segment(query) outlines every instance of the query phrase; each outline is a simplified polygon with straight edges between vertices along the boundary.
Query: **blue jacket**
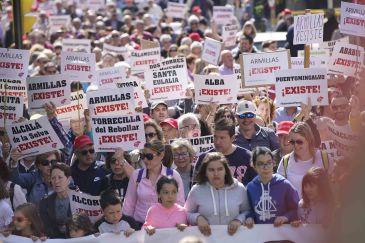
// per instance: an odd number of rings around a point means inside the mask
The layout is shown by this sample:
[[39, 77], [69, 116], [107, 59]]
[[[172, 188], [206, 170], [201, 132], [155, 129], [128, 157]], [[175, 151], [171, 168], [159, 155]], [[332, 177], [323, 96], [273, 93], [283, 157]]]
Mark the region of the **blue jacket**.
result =
[[272, 152], [280, 147], [278, 141], [277, 137], [274, 131], [270, 129], [265, 127], [261, 127], [256, 124], [255, 123], [255, 128], [256, 132], [249, 141], [245, 138], [244, 138], [239, 129], [239, 126], [236, 127], [235, 134], [235, 139], [234, 144], [235, 144], [250, 151], [252, 151], [255, 147], [259, 146], [263, 146], [269, 148]]
[[272, 180], [268, 184], [264, 185], [260, 180], [259, 176], [256, 176], [247, 186], [247, 191], [249, 200], [251, 207], [251, 212], [249, 216], [254, 219], [256, 224], [272, 224], [277, 216], [286, 216], [289, 220], [289, 222], [298, 219], [297, 213], [299, 198], [297, 191], [294, 188], [289, 181], [282, 176], [278, 174], [274, 174]]

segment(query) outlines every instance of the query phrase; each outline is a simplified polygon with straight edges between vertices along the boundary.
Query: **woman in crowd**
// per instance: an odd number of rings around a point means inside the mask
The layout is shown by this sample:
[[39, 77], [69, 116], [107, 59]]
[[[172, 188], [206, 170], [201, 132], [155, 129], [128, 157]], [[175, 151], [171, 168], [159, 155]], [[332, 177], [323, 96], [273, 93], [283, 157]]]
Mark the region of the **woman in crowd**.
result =
[[185, 201], [184, 198], [184, 190], [182, 180], [178, 172], [169, 168], [166, 168], [162, 163], [165, 153], [165, 146], [160, 140], [154, 140], [145, 144], [143, 150], [140, 155], [143, 160], [145, 167], [134, 171], [129, 181], [128, 187], [123, 207], [123, 215], [132, 217], [139, 223], [139, 230], [144, 223], [147, 211], [152, 204], [159, 202], [155, 188], [158, 180], [161, 176], [173, 176], [178, 183], [178, 189], [177, 204], [183, 205]]
[[207, 236], [211, 234], [211, 230], [210, 225], [228, 225], [228, 234], [233, 235], [242, 224], [249, 212], [250, 208], [245, 187], [242, 184], [232, 177], [227, 160], [222, 153], [214, 152], [206, 155], [202, 163], [202, 165], [197, 175], [197, 183], [191, 190], [188, 196], [185, 206], [188, 213], [188, 221], [190, 225], [197, 225], [201, 233]]
[[201, 130], [200, 123], [198, 118], [195, 114], [191, 113], [186, 113], [178, 118], [178, 122], [179, 136], [182, 138], [187, 138], [200, 137], [201, 135]]
[[90, 220], [88, 215], [85, 213], [75, 213], [68, 221], [66, 225], [67, 236], [70, 238], [76, 238], [90, 235], [94, 233], [95, 233], [95, 231], [94, 226]]
[[219, 120], [224, 117], [225, 118], [232, 120], [233, 123], [236, 124], [236, 117], [233, 111], [227, 106], [220, 106], [222, 107], [218, 108], [214, 115], [214, 123], [215, 123]]
[[265, 96], [256, 96], [253, 102], [255, 103], [257, 110], [256, 109], [256, 114], [262, 118], [264, 122], [263, 126], [264, 126], [275, 129], [273, 128], [275, 128], [275, 123], [274, 125], [273, 120], [275, 113], [275, 105], [274, 105], [272, 100], [269, 98]]
[[0, 178], [0, 229], [1, 231], [5, 229], [11, 223], [13, 215], [13, 210], [12, 210], [10, 205], [6, 202], [6, 198], [10, 197], [9, 196], [9, 194], [7, 190], [4, 182]]
[[57, 162], [52, 165], [51, 170], [51, 180], [54, 192], [49, 196], [43, 199], [40, 203], [40, 214], [45, 227], [46, 235], [50, 238], [66, 238], [66, 224], [68, 220], [72, 215], [71, 214], [69, 195], [70, 192], [69, 185], [72, 179], [71, 176], [71, 170], [69, 166], [63, 163]]
[[256, 36], [257, 31], [255, 25], [250, 21], [246, 21], [242, 29], [242, 34], [248, 36], [250, 36], [253, 40]]

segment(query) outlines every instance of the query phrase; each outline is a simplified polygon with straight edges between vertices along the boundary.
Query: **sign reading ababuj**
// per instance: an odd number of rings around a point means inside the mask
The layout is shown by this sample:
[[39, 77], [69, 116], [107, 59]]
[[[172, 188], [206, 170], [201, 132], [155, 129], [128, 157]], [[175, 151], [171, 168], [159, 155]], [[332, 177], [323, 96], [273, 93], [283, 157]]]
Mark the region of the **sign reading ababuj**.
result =
[[225, 47], [231, 47], [236, 45], [236, 35], [239, 30], [239, 26], [235, 25], [225, 25], [227, 26], [223, 26], [222, 35], [223, 42]]
[[86, 96], [83, 91], [78, 91], [80, 92], [72, 92], [70, 96], [71, 100], [70, 104], [62, 106], [60, 106], [56, 108], [56, 112], [58, 120], [63, 121], [69, 120], [72, 119], [77, 120], [80, 116], [80, 119], [84, 117], [84, 110], [87, 109], [87, 105]]
[[185, 4], [181, 3], [168, 2], [167, 7], [167, 11], [166, 15], [169, 17], [174, 18], [185, 19], [185, 15], [187, 8]]
[[181, 68], [187, 68], [186, 65], [186, 61], [185, 57], [178, 57], [174, 58], [169, 58], [165, 59], [158, 63], [149, 65], [149, 68], [152, 70], [161, 70], [159, 71], [165, 70], [169, 70]]
[[341, 4], [341, 16], [340, 29], [341, 33], [346, 34], [357, 36], [365, 37], [365, 6], [363, 5], [346, 2], [342, 1]]
[[323, 106], [328, 105], [328, 96], [327, 73], [327, 68], [316, 68], [306, 69], [301, 69], [280, 70], [275, 72], [275, 77], [276, 81], [275, 88], [276, 92], [277, 106], [282, 107], [299, 106], [303, 103], [307, 103], [308, 97], [311, 97], [312, 105], [316, 105]]
[[360, 68], [363, 63], [364, 55], [364, 49], [363, 47], [351, 44], [337, 43], [336, 44], [328, 66], [329, 73], [336, 74], [351, 76], [356, 76], [356, 73]]
[[220, 54], [222, 47], [222, 42], [220, 42], [210, 38], [206, 38], [204, 42], [204, 45], [202, 53], [202, 60], [208, 63], [210, 63], [214, 65], [218, 65]]
[[131, 69], [134, 71], [141, 71], [148, 70], [150, 64], [155, 64], [159, 62], [160, 62], [160, 48], [150, 48], [152, 49], [138, 50], [132, 51], [131, 56], [130, 65], [131, 63]]
[[4, 48], [0, 48], [0, 79], [5, 79], [20, 80], [25, 81], [28, 75], [28, 65], [30, 54], [28, 50], [10, 49]]
[[144, 148], [145, 140], [145, 136], [143, 115], [139, 113], [128, 115], [122, 115], [124, 116], [117, 115], [105, 117], [97, 117], [91, 119], [91, 123], [93, 135], [94, 143], [94, 147], [97, 152], [113, 152], [117, 148], [121, 148], [125, 151]]
[[195, 93], [195, 102], [198, 104], [207, 104], [211, 103], [224, 104], [231, 104], [237, 102], [237, 95], [240, 85], [236, 78], [235, 74], [231, 75], [214, 76], [208, 75], [194, 75]]
[[7, 124], [11, 124], [12, 122], [16, 121], [21, 117], [23, 116], [23, 111], [24, 97], [22, 96], [4, 96], [0, 95], [0, 127], [4, 127], [6, 123]]
[[65, 148], [63, 144], [52, 127], [46, 116], [43, 116], [38, 119], [27, 121], [19, 123], [10, 124], [5, 126], [12, 148], [16, 148], [21, 154], [21, 158], [40, 154], [54, 150]]
[[144, 91], [141, 86], [141, 83], [136, 76], [132, 76], [127, 79], [121, 81], [116, 84], [118, 88], [123, 89], [127, 88], [128, 87], [132, 87], [134, 92], [134, 96], [135, 106], [139, 108], [143, 108], [148, 107], [148, 104], [145, 97], [144, 92]]
[[100, 89], [101, 88], [105, 88], [110, 87], [114, 88], [116, 87], [116, 83], [126, 78], [125, 69], [123, 66], [118, 66], [116, 67], [110, 67], [101, 69], [97, 71], [98, 81]]
[[151, 101], [164, 100], [173, 100], [185, 98], [185, 94], [187, 87], [187, 70], [183, 68], [177, 68], [179, 69], [165, 70], [160, 71], [158, 70], [154, 70], [145, 72], [145, 80], [147, 80], [145, 84], [146, 87], [150, 92], [151, 97], [150, 98]]
[[28, 87], [28, 98], [29, 96], [28, 104], [28, 108], [36, 110], [39, 109], [43, 109], [44, 104], [51, 101], [56, 107], [65, 105], [70, 103], [70, 83], [66, 81], [66, 76], [61, 74], [56, 74], [58, 75], [40, 76], [31, 77], [27, 79]]
[[94, 74], [96, 65], [95, 57], [94, 53], [71, 52], [61, 52], [61, 73], [67, 75], [69, 80], [72, 81], [88, 82], [95, 83], [97, 78]]
[[131, 54], [128, 48], [123, 46], [119, 47], [115, 46], [105, 43], [103, 45], [103, 51], [107, 52], [113, 52], [117, 54], [118, 55], [122, 55], [123, 57], [126, 61], [129, 60]]
[[92, 117], [114, 115], [118, 114], [120, 115], [129, 113], [134, 112], [135, 108], [133, 87], [127, 87], [123, 89], [106, 89], [98, 90], [98, 92], [88, 92], [87, 95], [88, 107], [90, 111], [90, 114]]
[[331, 41], [327, 41], [322, 43], [319, 45], [320, 49], [328, 49], [329, 51], [329, 56], [333, 56], [332, 55], [334, 48], [335, 44], [339, 42], [347, 44], [349, 44], [349, 37], [347, 36], [345, 37], [343, 37], [343, 38]]
[[[304, 68], [304, 57], [291, 57], [291, 69], [300, 69]], [[310, 67], [321, 67], [322, 65], [322, 63], [320, 59], [312, 56], [311, 58], [310, 56]]]
[[89, 39], [74, 39], [68, 38], [70, 39], [63, 39], [62, 44], [62, 51], [67, 52], [81, 52], [90, 53], [91, 51], [91, 40]]
[[51, 32], [55, 32], [61, 29], [62, 28], [66, 28], [68, 29], [71, 23], [71, 20], [70, 15], [52, 15], [48, 17], [49, 21], [49, 29]]
[[290, 54], [288, 50], [283, 51], [262, 53], [247, 54], [241, 55], [241, 64], [243, 84], [245, 86], [264, 86], [271, 85], [275, 84], [275, 78], [273, 72], [277, 70], [284, 70], [290, 68]]
[[300, 15], [294, 16], [294, 45], [303, 44], [318, 43], [322, 43], [323, 41], [323, 34], [324, 16], [321, 14], [309, 14], [307, 15]]
[[229, 6], [214, 6], [213, 9], [213, 18], [217, 24], [221, 24], [225, 25], [231, 23], [232, 17], [234, 16], [233, 12], [233, 8]]
[[18, 80], [4, 79], [0, 79], [0, 95], [5, 96], [22, 96], [25, 98], [27, 97], [26, 82], [26, 80]]
[[74, 191], [76, 190], [72, 190], [69, 194], [70, 203], [70, 207], [72, 214], [81, 213], [85, 213], [89, 218], [92, 223], [94, 223], [98, 220], [103, 216], [103, 212], [100, 206], [100, 196], [93, 196], [85, 193]]

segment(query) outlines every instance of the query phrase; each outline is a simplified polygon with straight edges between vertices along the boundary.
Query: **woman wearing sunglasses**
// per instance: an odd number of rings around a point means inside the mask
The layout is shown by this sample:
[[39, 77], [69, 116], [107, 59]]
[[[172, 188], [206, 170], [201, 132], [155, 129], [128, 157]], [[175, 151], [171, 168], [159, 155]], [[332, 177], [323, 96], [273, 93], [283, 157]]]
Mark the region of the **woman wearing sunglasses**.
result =
[[52, 191], [51, 187], [50, 176], [51, 165], [56, 162], [60, 160], [60, 156], [59, 151], [55, 150], [50, 152], [42, 154], [36, 156], [35, 163], [37, 169], [35, 172], [23, 173], [19, 173], [17, 165], [17, 159], [13, 159], [14, 163], [12, 164], [12, 168], [15, 168], [11, 180], [15, 183], [26, 189], [27, 193], [26, 197], [28, 202], [31, 202], [38, 205], [41, 199], [46, 196]]
[[141, 151], [140, 155], [144, 163], [145, 167], [134, 171], [129, 181], [128, 187], [123, 207], [123, 214], [134, 218], [134, 220], [138, 222], [138, 228], [140, 229], [144, 222], [148, 210], [154, 203], [158, 203], [158, 196], [156, 192], [156, 183], [161, 176], [173, 176], [178, 183], [178, 189], [177, 204], [183, 205], [185, 201], [184, 198], [184, 189], [181, 177], [177, 171], [165, 167], [162, 163], [163, 158], [165, 154], [165, 146], [161, 141], [156, 140], [145, 143], [143, 151]]
[[302, 122], [298, 122], [290, 129], [289, 134], [290, 139], [289, 141], [293, 146], [294, 148], [292, 152], [281, 159], [277, 172], [287, 178], [293, 185], [300, 195], [302, 195], [301, 189], [302, 182], [302, 178], [311, 167], [318, 167], [323, 168], [329, 173], [332, 171], [333, 167], [332, 159], [324, 152], [320, 150], [315, 148], [315, 141], [313, 133], [310, 127], [307, 123]]

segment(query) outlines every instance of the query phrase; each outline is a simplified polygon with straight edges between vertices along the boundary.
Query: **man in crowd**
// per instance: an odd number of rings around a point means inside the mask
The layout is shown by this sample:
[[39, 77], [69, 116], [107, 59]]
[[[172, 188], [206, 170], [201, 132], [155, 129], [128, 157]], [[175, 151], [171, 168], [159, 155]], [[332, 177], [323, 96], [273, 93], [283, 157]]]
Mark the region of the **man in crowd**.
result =
[[150, 109], [150, 115], [153, 120], [158, 124], [159, 124], [167, 118], [168, 118], [168, 105], [163, 101], [152, 102]]
[[219, 66], [219, 73], [222, 75], [227, 75], [234, 74], [234, 69], [240, 69], [240, 68], [239, 64], [234, 63], [233, 55], [232, 55], [231, 51], [227, 50], [223, 50], [221, 53], [221, 60], [222, 64], [223, 65]]

